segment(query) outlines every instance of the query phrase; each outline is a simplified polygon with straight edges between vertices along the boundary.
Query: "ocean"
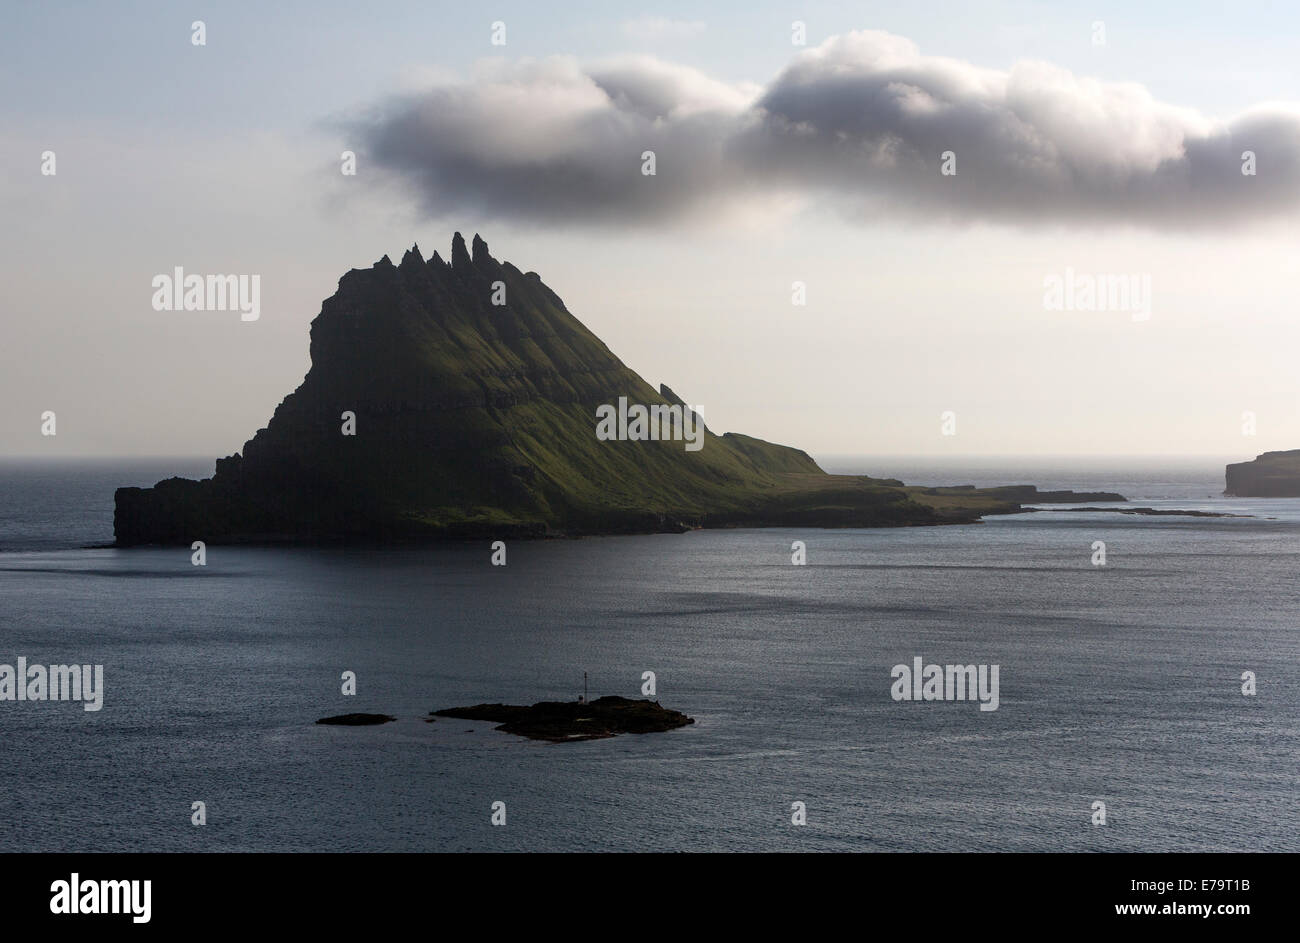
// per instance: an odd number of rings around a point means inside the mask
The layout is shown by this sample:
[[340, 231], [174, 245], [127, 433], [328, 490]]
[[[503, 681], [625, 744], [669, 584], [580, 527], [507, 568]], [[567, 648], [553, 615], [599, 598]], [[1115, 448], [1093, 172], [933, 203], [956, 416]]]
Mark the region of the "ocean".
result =
[[[1300, 588], [1300, 499], [1223, 499], [1223, 458], [1175, 460], [821, 458], [826, 470], [896, 477], [915, 484], [1037, 484], [1041, 487], [1120, 491], [1136, 505], [1233, 512], [1246, 518], [1143, 517], [1062, 509], [992, 518], [980, 525], [858, 530], [772, 529], [507, 543], [507, 566], [492, 567], [486, 541], [400, 549], [207, 547], [207, 566], [192, 566], [190, 549], [111, 549], [113, 488], [212, 472], [210, 459], [0, 463], [0, 664], [103, 664], [103, 710], [88, 712], [75, 702], [0, 701], [0, 847], [7, 851], [1300, 851]], [[521, 739], [469, 720], [424, 720], [433, 709], [479, 703], [574, 699], [587, 672], [591, 695], [641, 696], [644, 672], [654, 672], [657, 700], [697, 720], [677, 731], [559, 745]], [[999, 665], [999, 708], [983, 712], [975, 701], [894, 701], [891, 669], [919, 656], [925, 663]], [[318, 727], [317, 717], [356, 711], [395, 714], [397, 722], [375, 727]], [[791, 565], [793, 542], [806, 544], [807, 565]], [[343, 672], [356, 672], [356, 695], [341, 694]], [[1257, 694], [1242, 694], [1245, 671], [1255, 672]], [[1105, 542], [1106, 565], [1093, 566], [1095, 541]], [[491, 824], [496, 802], [505, 803], [505, 825]], [[206, 825], [192, 824], [196, 801], [204, 803]], [[806, 809], [806, 825], [791, 824], [796, 802]]]

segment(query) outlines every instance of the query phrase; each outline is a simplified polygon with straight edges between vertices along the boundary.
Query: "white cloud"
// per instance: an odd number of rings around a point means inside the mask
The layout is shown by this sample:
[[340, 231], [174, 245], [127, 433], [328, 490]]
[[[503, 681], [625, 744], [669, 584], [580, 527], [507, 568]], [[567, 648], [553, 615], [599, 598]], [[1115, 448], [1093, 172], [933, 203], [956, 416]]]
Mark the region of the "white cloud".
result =
[[[1042, 62], [1021, 62], [1004, 72], [922, 53], [908, 39], [879, 32], [859, 32], [833, 38], [798, 55], [763, 88], [726, 83], [693, 68], [642, 55], [585, 65], [571, 58], [490, 62], [466, 80], [387, 102], [360, 125], [373, 162], [414, 187], [428, 213], [472, 209], [483, 215], [557, 222], [641, 222], [705, 215], [774, 201], [825, 201], [852, 215], [885, 214], [1027, 223], [1093, 220], [1165, 227], [1221, 225], [1296, 212], [1300, 194], [1300, 113], [1294, 105], [1263, 104], [1226, 123], [1156, 99], [1139, 84], [1103, 82]], [[641, 153], [656, 151], [657, 176], [641, 175]], [[1242, 175], [1242, 152], [1255, 152], [1258, 175]], [[957, 175], [940, 174], [943, 152], [955, 152]]]

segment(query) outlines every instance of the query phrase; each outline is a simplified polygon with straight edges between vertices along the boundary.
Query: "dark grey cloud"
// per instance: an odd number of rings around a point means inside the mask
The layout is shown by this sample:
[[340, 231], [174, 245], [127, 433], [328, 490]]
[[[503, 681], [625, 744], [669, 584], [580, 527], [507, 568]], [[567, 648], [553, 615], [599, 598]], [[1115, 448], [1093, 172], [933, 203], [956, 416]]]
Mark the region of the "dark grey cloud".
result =
[[[1223, 225], [1295, 213], [1300, 195], [1300, 108], [1264, 105], [1225, 123], [1156, 100], [1141, 86], [1082, 78], [1045, 63], [1020, 63], [1009, 71], [983, 69], [957, 60], [923, 56], [910, 41], [882, 32], [841, 35], [799, 55], [765, 88], [729, 85], [690, 68], [639, 56], [588, 66], [564, 58], [491, 66], [469, 80], [386, 102], [354, 126], [370, 165], [409, 184], [431, 216], [467, 211], [486, 216], [554, 223], [639, 223], [822, 200], [850, 213], [1019, 222], [1109, 221], [1166, 227]], [[642, 152], [655, 151], [657, 175], [642, 175]], [[940, 174], [945, 151], [955, 153], [956, 176]], [[1256, 176], [1242, 175], [1244, 151], [1255, 153]]]

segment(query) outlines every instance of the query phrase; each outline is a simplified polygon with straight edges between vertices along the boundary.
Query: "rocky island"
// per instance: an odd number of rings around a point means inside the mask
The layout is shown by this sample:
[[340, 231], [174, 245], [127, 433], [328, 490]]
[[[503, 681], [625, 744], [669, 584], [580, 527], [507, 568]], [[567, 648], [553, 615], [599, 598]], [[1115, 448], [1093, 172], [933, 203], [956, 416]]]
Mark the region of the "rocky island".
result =
[[386, 256], [371, 267], [347, 272], [310, 327], [310, 371], [239, 454], [217, 460], [213, 477], [197, 481], [172, 477], [149, 488], [119, 488], [114, 496], [116, 545], [406, 539], [445, 537], [527, 537], [684, 531], [704, 527], [875, 527], [977, 522], [983, 515], [1019, 512], [1026, 501], [1111, 501], [1121, 496], [1037, 491], [1033, 486], [922, 488], [891, 479], [826, 474], [806, 452], [737, 433], [715, 434], [700, 422], [694, 451], [677, 441], [602, 440], [596, 435], [598, 410], [625, 401], [698, 417], [667, 385], [655, 389], [623, 363], [573, 315], [537, 274], [494, 259], [478, 235], [469, 248], [457, 232], [448, 261], [410, 249], [396, 265]]
[[[1115, 513], [1128, 515], [1212, 518], [1253, 518], [1255, 515], [1238, 514], [1223, 512], [1215, 512], [1191, 509], [1156, 509], [1149, 507], [1106, 508], [1086, 507], [1073, 507], [1069, 509], [1070, 513], [1094, 512], [1099, 513]], [[1048, 509], [1033, 508], [1028, 510], [1040, 511]]]
[[1226, 465], [1225, 495], [1240, 497], [1300, 497], [1300, 449], [1284, 451], [1265, 452], [1252, 461]]
[[315, 724], [324, 725], [360, 726], [375, 725], [396, 721], [396, 718], [390, 715], [370, 713], [349, 713], [347, 714], [339, 715], [318, 719]]
[[615, 696], [604, 696], [589, 702], [540, 702], [531, 706], [488, 704], [430, 712], [435, 716], [495, 722], [498, 730], [534, 739], [556, 742], [568, 742], [606, 738], [622, 733], [645, 733], [666, 731], [693, 724], [694, 719], [674, 710], [663, 708], [658, 702], [645, 699], [636, 700]]

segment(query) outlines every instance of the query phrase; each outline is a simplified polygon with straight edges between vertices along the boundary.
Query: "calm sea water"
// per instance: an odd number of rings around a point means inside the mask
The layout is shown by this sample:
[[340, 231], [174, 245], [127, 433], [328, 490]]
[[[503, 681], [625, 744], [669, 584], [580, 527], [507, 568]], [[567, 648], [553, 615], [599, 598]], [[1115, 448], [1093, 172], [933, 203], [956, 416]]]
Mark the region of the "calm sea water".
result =
[[[1297, 760], [1300, 756], [1300, 500], [1222, 499], [1222, 460], [1094, 463], [830, 458], [824, 467], [931, 484], [1036, 483], [1043, 487], [1117, 490], [1147, 505], [1252, 513], [1253, 518], [1145, 518], [1064, 510], [991, 519], [983, 525], [889, 530], [752, 530], [509, 544], [508, 567], [491, 567], [486, 543], [399, 550], [209, 548], [206, 568], [191, 567], [188, 549], [85, 549], [110, 541], [113, 487], [211, 473], [210, 461], [0, 466], [0, 663], [103, 663], [106, 706], [96, 714], [69, 703], [0, 703], [0, 846], [5, 850], [936, 850], [1029, 851], [1300, 850]], [[655, 671], [660, 701], [695, 716], [696, 725], [669, 733], [554, 746], [512, 737], [475, 722], [421, 719], [431, 709], [481, 702], [574, 698], [587, 671], [593, 694], [639, 695], [643, 671]], [[1000, 664], [1000, 709], [982, 713], [974, 703], [894, 703], [890, 668], [920, 655], [928, 662]], [[398, 722], [368, 729], [318, 727], [315, 718], [350, 711], [391, 712]], [[806, 541], [808, 566], [790, 565], [791, 541]], [[1108, 566], [1091, 566], [1092, 541], [1107, 542]], [[1257, 672], [1258, 696], [1240, 694], [1242, 671]], [[357, 672], [357, 696], [340, 695], [342, 671]], [[191, 802], [206, 802], [208, 825], [191, 826]], [[507, 826], [490, 825], [491, 803], [507, 803]], [[807, 803], [807, 826], [789, 824], [794, 801]], [[1095, 800], [1106, 802], [1108, 825], [1089, 824]]]

